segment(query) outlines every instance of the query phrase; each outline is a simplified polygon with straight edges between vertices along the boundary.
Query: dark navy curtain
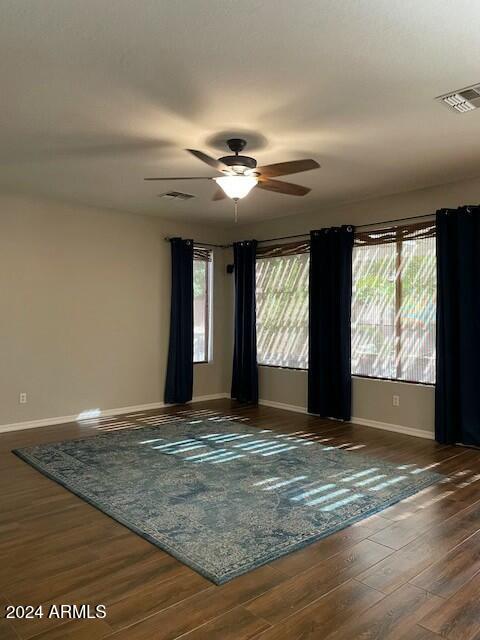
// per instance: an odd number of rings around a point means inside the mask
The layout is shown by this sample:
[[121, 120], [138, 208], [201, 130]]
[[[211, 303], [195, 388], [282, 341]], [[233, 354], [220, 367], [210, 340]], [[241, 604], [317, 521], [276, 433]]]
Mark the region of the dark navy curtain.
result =
[[241, 402], [258, 403], [258, 378], [256, 332], [256, 240], [234, 243], [235, 304], [234, 331], [234, 349], [231, 396]]
[[353, 226], [343, 226], [312, 231], [310, 235], [309, 314], [308, 412], [322, 416], [346, 420], [351, 419], [351, 303], [352, 281], [352, 258], [354, 231]]
[[437, 371], [435, 395], [435, 431], [437, 441], [441, 443], [458, 443], [480, 446], [480, 206], [471, 206], [453, 210], [439, 210], [436, 217], [437, 231]]
[[193, 241], [180, 238], [171, 238], [172, 275], [170, 329], [170, 337], [165, 392], [164, 398], [166, 403], [186, 403], [192, 399], [193, 383]]

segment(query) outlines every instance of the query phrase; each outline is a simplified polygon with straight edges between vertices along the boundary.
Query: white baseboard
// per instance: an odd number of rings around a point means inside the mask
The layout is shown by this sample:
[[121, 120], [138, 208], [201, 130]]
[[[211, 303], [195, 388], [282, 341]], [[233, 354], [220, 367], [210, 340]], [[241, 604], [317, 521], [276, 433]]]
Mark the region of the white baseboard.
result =
[[[405, 426], [366, 419], [359, 417], [352, 417], [350, 422], [356, 424], [383, 430], [426, 439], [434, 439], [434, 433], [429, 431]], [[306, 407], [288, 404], [269, 400], [259, 399], [259, 404], [262, 405], [285, 410], [304, 414], [308, 414]]]
[[275, 408], [281, 409], [298, 413], [306, 414], [308, 413], [306, 407], [294, 405], [287, 404], [279, 402], [262, 399], [259, 399], [258, 404]]
[[206, 395], [202, 396], [198, 396], [194, 397], [191, 401], [193, 403], [206, 401], [220, 399], [230, 399], [230, 394], [226, 393], [218, 393], [214, 394]]
[[433, 431], [428, 431], [420, 429], [394, 424], [381, 422], [359, 417], [351, 417], [351, 423], [383, 430], [421, 438], [434, 440], [434, 435]]
[[[352, 417], [351, 423], [426, 439], [434, 439], [433, 432], [410, 427], [371, 420], [359, 417]], [[60, 416], [29, 421], [0, 425], [0, 433], [57, 425], [72, 422], [79, 420], [79, 414]], [[106, 417], [113, 416], [141, 411], [145, 411], [157, 409], [173, 405], [167, 405], [162, 402], [151, 403], [110, 409], [99, 410], [95, 413], [95, 417]], [[306, 407], [294, 405], [263, 399], [259, 399], [259, 405], [267, 406], [297, 413], [308, 414]], [[194, 403], [212, 400], [228, 398], [230, 397], [228, 393], [219, 393], [194, 397], [190, 403]]]
[[[73, 414], [71, 415], [54, 417], [0, 425], [0, 433], [57, 425], [78, 421], [82, 414]], [[106, 417], [119, 415], [162, 408], [173, 405], [168, 405], [163, 402], [157, 402], [155, 403], [150, 403], [110, 409], [96, 410], [92, 417]], [[194, 403], [230, 397], [225, 393], [219, 393], [194, 397], [190, 402]], [[88, 411], [83, 418], [88, 420]]]

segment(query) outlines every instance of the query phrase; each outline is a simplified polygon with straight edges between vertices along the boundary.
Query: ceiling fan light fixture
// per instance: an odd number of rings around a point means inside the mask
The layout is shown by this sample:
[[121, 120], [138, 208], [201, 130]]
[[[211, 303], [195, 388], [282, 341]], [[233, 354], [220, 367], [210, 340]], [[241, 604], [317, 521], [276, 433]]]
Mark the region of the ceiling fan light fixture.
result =
[[236, 200], [244, 198], [258, 182], [258, 177], [241, 175], [236, 175], [234, 176], [225, 176], [214, 178], [215, 181], [221, 188], [229, 198]]
[[236, 175], [245, 175], [246, 167], [242, 165], [234, 165], [230, 168], [232, 168]]

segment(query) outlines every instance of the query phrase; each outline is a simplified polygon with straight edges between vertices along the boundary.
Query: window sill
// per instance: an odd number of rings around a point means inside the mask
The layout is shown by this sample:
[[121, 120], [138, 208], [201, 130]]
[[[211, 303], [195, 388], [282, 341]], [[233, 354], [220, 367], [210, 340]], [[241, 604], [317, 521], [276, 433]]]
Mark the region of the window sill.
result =
[[194, 361], [193, 363], [194, 365], [203, 364], [209, 364], [213, 362], [213, 360], [206, 360], [202, 361]]
[[293, 367], [284, 366], [280, 365], [273, 365], [258, 363], [258, 366], [261, 367], [276, 369], [288, 370], [297, 371], [303, 371], [307, 372], [308, 370], [307, 368]]
[[352, 378], [371, 380], [376, 380], [386, 382], [398, 383], [433, 388], [435, 387], [435, 383], [416, 382], [416, 381], [407, 380], [392, 378], [387, 378], [371, 376], [352, 374]]
[[[352, 378], [360, 379], [373, 380], [413, 385], [426, 387], [431, 388], [435, 388], [435, 383], [431, 383], [419, 382], [407, 380], [390, 378], [386, 378], [362, 375], [352, 374]], [[283, 366], [279, 365], [270, 365], [259, 363], [258, 362], [258, 366], [264, 368], [297, 371], [301, 371], [306, 372], [309, 370], [305, 368]]]

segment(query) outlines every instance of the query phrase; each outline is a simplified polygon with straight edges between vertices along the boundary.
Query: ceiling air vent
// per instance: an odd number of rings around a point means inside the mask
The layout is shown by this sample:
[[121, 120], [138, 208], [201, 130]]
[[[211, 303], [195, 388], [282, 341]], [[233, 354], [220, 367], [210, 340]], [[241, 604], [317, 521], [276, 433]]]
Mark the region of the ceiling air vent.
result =
[[194, 196], [193, 195], [180, 192], [176, 191], [171, 191], [159, 194], [158, 193], [158, 197], [170, 200], [178, 199], [181, 200], [188, 200], [194, 198]]
[[437, 97], [436, 100], [442, 103], [451, 109], [457, 112], [462, 113], [468, 112], [480, 107], [480, 84], [479, 84], [462, 89], [452, 93]]

